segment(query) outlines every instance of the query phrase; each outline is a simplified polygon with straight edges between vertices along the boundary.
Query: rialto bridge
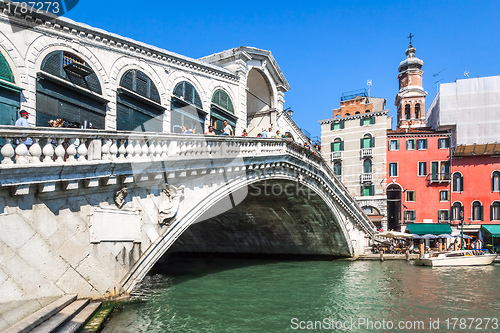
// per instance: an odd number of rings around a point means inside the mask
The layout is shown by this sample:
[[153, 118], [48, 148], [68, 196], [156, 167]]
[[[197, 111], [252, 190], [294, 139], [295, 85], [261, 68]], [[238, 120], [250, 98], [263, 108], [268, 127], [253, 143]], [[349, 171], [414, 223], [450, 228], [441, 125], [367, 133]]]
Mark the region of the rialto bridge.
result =
[[[94, 130], [39, 129], [2, 126], [0, 135], [7, 143], [1, 148], [0, 184], [0, 291], [4, 301], [69, 293], [97, 297], [130, 291], [172, 246], [181, 251], [225, 253], [315, 255], [338, 257], [354, 257], [363, 252], [366, 242], [374, 233], [373, 226], [321, 157], [300, 145], [284, 139], [236, 138], [217, 136], [123, 132]], [[33, 144], [28, 151], [22, 140], [27, 137], [33, 138]], [[21, 141], [14, 149], [13, 140]]]
[[[64, 18], [48, 18], [35, 12], [14, 14], [0, 1], [0, 294], [4, 303], [14, 300], [75, 293], [82, 297], [99, 297], [129, 292], [167, 251], [262, 254], [311, 255], [354, 257], [363, 252], [367, 239], [373, 236], [373, 226], [323, 160], [303, 145], [308, 140], [283, 107], [285, 93], [290, 87], [271, 52], [250, 47], [239, 47], [196, 59], [191, 58]], [[292, 133], [294, 141], [256, 137], [263, 129]], [[236, 131], [236, 137], [203, 135], [211, 124], [219, 135], [225, 120]], [[29, 127], [14, 127], [21, 110], [29, 111]], [[49, 127], [50, 121], [60, 119], [75, 129]], [[184, 125], [197, 134], [180, 134]], [[252, 138], [238, 137], [245, 128]]]

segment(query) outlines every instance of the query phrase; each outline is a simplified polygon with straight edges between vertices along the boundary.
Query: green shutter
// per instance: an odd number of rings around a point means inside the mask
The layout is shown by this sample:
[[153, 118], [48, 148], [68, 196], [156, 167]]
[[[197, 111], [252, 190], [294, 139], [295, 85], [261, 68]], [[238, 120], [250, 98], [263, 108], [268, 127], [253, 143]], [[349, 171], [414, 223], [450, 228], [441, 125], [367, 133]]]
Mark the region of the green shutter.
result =
[[335, 150], [335, 144], [333, 141], [331, 144], [331, 152], [334, 152]]
[[330, 126], [330, 130], [335, 130], [335, 123], [331, 123]]
[[7, 62], [3, 55], [0, 52], [0, 79], [2, 79], [9, 82], [14, 83], [14, 80], [10, 67]]
[[344, 151], [344, 141], [341, 141], [340, 144], [340, 150], [343, 151]]
[[370, 146], [371, 148], [375, 147], [375, 137], [371, 137], [370, 140]]
[[370, 123], [373, 124], [375, 124], [375, 118], [373, 115], [370, 119]]

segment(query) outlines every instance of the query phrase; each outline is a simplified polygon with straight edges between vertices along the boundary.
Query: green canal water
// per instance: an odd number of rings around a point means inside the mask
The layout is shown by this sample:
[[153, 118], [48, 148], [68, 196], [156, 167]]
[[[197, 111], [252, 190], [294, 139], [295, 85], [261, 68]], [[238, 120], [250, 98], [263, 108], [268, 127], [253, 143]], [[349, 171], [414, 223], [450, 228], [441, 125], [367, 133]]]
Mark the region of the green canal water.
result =
[[270, 332], [325, 332], [334, 330], [344, 332], [500, 332], [500, 264], [479, 267], [432, 268], [415, 266], [413, 262], [399, 261], [280, 261], [220, 259], [192, 259], [170, 264], [177, 270], [148, 276], [132, 295], [135, 302], [123, 306], [122, 310], [114, 315], [102, 332], [247, 332], [251, 333]]

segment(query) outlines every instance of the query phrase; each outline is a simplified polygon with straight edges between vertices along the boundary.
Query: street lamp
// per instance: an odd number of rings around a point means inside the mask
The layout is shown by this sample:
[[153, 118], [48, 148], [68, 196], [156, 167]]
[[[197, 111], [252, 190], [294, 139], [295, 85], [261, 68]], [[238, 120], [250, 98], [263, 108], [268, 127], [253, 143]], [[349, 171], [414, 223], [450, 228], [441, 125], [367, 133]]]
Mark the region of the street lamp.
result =
[[463, 235], [464, 219], [464, 215], [463, 206], [460, 212], [461, 234], [461, 247], [462, 251], [464, 248], [463, 243], [464, 245], [463, 239]]
[[286, 112], [291, 118], [293, 115], [293, 109], [292, 111], [291, 107], [289, 107], [284, 110], [282, 111]]

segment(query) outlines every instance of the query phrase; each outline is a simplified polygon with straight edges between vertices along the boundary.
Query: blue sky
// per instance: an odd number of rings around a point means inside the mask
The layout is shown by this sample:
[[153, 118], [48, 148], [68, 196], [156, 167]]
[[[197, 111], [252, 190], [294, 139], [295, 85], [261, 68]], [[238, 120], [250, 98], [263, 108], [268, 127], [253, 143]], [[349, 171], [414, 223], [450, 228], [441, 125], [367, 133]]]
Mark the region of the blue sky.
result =
[[413, 45], [416, 49], [416, 56], [424, 60], [424, 89], [428, 92], [426, 107], [430, 105], [436, 93], [435, 74], [442, 71], [438, 78], [444, 83], [464, 78], [464, 72], [468, 71], [470, 77], [500, 75], [499, 49], [500, 13], [500, 1], [375, 1], [230, 1], [108, 1], [82, 0], [66, 16], [71, 19], [194, 58], [198, 58], [238, 46], [253, 46], [271, 51], [292, 88], [285, 95], [285, 107], [293, 108], [295, 121], [314, 136], [320, 136], [319, 119], [331, 118], [333, 109], [339, 107], [340, 97], [343, 92], [366, 88], [366, 80], [372, 80], [371, 96], [386, 98], [390, 115], [395, 116], [394, 100], [398, 90], [397, 74], [399, 62], [404, 60], [410, 31], [414, 36]]

